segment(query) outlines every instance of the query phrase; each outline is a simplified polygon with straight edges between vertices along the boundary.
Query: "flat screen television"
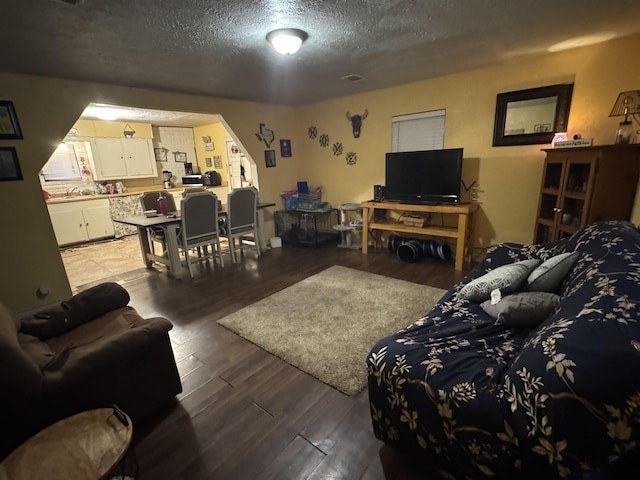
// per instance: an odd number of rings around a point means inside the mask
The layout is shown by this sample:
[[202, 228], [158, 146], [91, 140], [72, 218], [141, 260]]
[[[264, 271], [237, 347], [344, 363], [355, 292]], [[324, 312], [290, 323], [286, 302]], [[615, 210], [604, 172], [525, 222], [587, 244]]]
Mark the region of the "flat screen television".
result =
[[460, 199], [460, 190], [463, 152], [462, 148], [449, 149], [387, 153], [385, 169], [385, 200], [411, 204], [426, 204], [457, 203]]

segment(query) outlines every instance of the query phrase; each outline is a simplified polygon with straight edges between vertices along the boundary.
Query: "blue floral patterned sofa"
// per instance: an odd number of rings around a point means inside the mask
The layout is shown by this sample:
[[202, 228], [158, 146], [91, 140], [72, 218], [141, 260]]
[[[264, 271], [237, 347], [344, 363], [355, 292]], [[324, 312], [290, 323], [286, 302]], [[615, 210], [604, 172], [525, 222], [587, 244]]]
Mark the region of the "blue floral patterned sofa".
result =
[[[425, 317], [402, 332], [378, 341], [367, 358], [371, 415], [376, 436], [420, 467], [426, 478], [471, 479], [640, 478], [640, 232], [628, 222], [604, 222], [588, 226], [569, 237], [551, 244], [529, 245], [503, 244], [493, 248], [471, 273], [451, 289]], [[559, 281], [559, 302], [537, 326], [515, 327], [499, 322], [483, 308], [487, 302], [468, 300], [461, 293], [467, 285], [502, 266], [528, 259], [546, 260], [568, 252], [578, 252], [577, 259]]]

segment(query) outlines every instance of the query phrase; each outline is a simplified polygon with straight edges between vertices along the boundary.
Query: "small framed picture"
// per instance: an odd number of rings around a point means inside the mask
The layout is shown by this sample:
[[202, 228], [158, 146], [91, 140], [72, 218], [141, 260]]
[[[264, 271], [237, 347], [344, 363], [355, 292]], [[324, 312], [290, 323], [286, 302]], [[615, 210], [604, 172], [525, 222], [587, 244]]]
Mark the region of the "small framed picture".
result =
[[280, 142], [281, 157], [290, 157], [292, 156], [291, 147], [291, 140], [287, 139], [281, 139]]
[[167, 160], [167, 149], [163, 148], [154, 148], [154, 152], [156, 161], [159, 162], [166, 162]]
[[187, 153], [185, 152], [173, 152], [175, 161], [176, 162], [186, 163], [187, 159]]
[[204, 150], [207, 151], [212, 151], [215, 149], [214, 144], [213, 142], [208, 142], [204, 143]]
[[265, 164], [267, 168], [276, 166], [276, 161], [275, 150], [265, 150]]
[[222, 161], [221, 156], [217, 155], [218, 156], [213, 156], [214, 167], [217, 169], [223, 168], [222, 167]]
[[207, 167], [211, 167], [212, 165], [212, 158], [208, 157], [206, 157], [205, 160], [205, 166]]
[[0, 139], [23, 139], [23, 138], [13, 104], [11, 101], [0, 101]]
[[18, 160], [17, 153], [15, 147], [0, 147], [0, 181], [6, 181], [23, 180], [23, 177]]

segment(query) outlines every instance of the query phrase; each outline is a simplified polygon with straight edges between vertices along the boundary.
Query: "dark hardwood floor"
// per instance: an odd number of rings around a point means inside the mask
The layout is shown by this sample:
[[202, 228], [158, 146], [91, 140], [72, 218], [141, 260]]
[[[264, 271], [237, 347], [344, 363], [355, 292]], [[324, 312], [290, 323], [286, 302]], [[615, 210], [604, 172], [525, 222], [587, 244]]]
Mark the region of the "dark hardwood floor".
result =
[[171, 338], [183, 386], [177, 405], [158, 421], [135, 430], [134, 448], [139, 466], [138, 480], [159, 479], [189, 480], [208, 479], [327, 479], [372, 480], [384, 478], [378, 457], [381, 444], [372, 433], [366, 390], [354, 398], [349, 397], [291, 366], [217, 324], [218, 319], [335, 264], [446, 289], [464, 275], [453, 270], [453, 264], [430, 259], [414, 263], [401, 262], [392, 253], [381, 250], [365, 255], [360, 252], [328, 245], [317, 249], [290, 247], [266, 251], [257, 262], [254, 250], [246, 249], [244, 259], [234, 266], [229, 259], [222, 268], [206, 264], [199, 266], [195, 280], [174, 280], [161, 270], [140, 270], [109, 280], [121, 280], [131, 296], [130, 304], [144, 316], [164, 316], [174, 323]]

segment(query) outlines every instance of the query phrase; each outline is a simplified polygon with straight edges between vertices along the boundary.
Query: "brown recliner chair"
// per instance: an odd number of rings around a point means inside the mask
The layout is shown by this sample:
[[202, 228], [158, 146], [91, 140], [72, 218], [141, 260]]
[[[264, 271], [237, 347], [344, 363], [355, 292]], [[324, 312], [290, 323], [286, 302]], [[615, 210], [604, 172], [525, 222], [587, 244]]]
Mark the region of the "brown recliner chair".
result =
[[0, 432], [0, 460], [25, 440], [43, 428], [63, 418], [88, 409], [117, 405], [131, 417], [135, 425], [149, 419], [173, 401], [182, 388], [168, 334], [173, 325], [166, 319], [158, 317], [145, 319], [127, 305], [130, 296], [118, 285], [113, 283], [100, 285], [77, 295], [57, 308], [51, 309], [39, 316], [44, 318], [17, 319], [0, 301]]

